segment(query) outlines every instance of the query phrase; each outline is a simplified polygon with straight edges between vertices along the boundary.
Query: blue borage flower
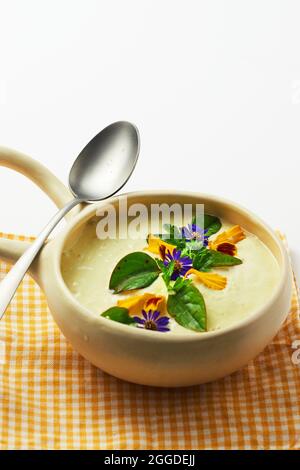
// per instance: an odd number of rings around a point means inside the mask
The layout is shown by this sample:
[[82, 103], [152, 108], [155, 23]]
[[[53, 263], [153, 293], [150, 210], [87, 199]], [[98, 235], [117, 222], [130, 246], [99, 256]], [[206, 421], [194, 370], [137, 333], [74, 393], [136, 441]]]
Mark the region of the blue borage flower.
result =
[[138, 325], [136, 325], [140, 328], [142, 328], [161, 332], [166, 332], [170, 330], [168, 327], [169, 321], [169, 317], [165, 316], [160, 316], [160, 311], [156, 310], [151, 310], [151, 309], [147, 311], [146, 310], [142, 310], [142, 312], [143, 318], [136, 316], [132, 317]]
[[181, 251], [176, 249], [174, 249], [171, 253], [168, 249], [166, 252], [164, 258], [164, 265], [167, 266], [172, 262], [174, 262], [174, 267], [173, 272], [171, 278], [171, 280], [175, 280], [180, 276], [184, 276], [188, 271], [188, 270], [192, 268], [192, 260], [190, 257], [186, 256], [181, 257]]
[[192, 241], [201, 242], [203, 246], [207, 247], [208, 243], [208, 236], [205, 234], [209, 231], [206, 229], [204, 229], [200, 227], [195, 224], [188, 224], [187, 226], [182, 228], [182, 236], [188, 241]]

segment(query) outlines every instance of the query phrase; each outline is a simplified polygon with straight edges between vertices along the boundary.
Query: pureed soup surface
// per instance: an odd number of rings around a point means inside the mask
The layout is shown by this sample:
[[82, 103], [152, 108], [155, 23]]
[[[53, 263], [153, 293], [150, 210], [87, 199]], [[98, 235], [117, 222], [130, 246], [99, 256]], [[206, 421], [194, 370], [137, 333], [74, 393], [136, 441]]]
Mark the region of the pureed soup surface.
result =
[[[213, 290], [194, 279], [194, 284], [204, 296], [207, 314], [207, 331], [218, 330], [232, 325], [245, 318], [266, 302], [272, 294], [279, 280], [279, 266], [271, 251], [254, 235], [245, 231], [246, 238], [238, 243], [238, 251], [236, 256], [244, 262], [240, 265], [213, 269], [214, 273], [218, 273], [227, 278], [227, 284], [224, 290]], [[112, 272], [118, 261], [124, 256], [136, 251], [143, 251], [154, 257], [158, 257], [145, 250], [147, 231], [144, 239], [111, 239], [101, 240], [96, 237], [96, 219], [92, 219], [84, 225], [75, 241], [67, 247], [62, 256], [62, 275], [67, 286], [77, 300], [93, 314], [97, 316], [117, 303], [117, 300], [127, 298], [134, 293], [114, 294], [109, 289], [109, 283]], [[138, 290], [139, 294], [148, 293], [167, 296], [166, 287], [160, 275], [150, 286]], [[200, 334], [179, 325], [173, 318], [170, 318], [170, 333]], [[226, 230], [233, 225], [222, 219], [222, 230]], [[211, 237], [212, 241], [218, 233]]]

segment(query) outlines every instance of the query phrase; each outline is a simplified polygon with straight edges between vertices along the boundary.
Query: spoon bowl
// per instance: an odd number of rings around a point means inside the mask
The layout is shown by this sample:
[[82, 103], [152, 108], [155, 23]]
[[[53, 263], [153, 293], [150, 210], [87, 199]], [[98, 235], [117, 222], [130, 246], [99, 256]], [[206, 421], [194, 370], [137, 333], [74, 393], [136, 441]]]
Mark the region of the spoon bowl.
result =
[[108, 126], [96, 135], [79, 154], [71, 169], [69, 179], [69, 186], [74, 196], [87, 202], [93, 202], [105, 199], [113, 195], [124, 186], [134, 170], [138, 158], [139, 150], [139, 134], [137, 128], [131, 123], [124, 121], [119, 121]]

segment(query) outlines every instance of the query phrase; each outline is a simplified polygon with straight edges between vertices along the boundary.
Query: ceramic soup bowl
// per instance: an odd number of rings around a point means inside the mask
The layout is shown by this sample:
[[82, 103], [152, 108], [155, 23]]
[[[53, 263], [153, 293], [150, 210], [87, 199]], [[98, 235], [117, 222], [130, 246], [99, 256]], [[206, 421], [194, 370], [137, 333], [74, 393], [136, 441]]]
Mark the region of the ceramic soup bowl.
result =
[[[152, 191], [127, 194], [129, 204], [137, 202], [148, 206], [153, 203], [205, 204], [205, 212], [228, 220], [233, 224], [238, 224], [256, 236], [266, 245], [277, 261], [279, 269], [278, 283], [260, 306], [244, 318], [230, 326], [213, 331], [191, 334], [170, 334], [130, 327], [103, 317], [92, 313], [78, 301], [68, 288], [62, 275], [61, 265], [63, 252], [73, 243], [84, 225], [94, 216], [99, 207], [104, 207], [108, 202], [79, 207], [72, 211], [65, 226], [58, 236], [46, 243], [32, 266], [30, 273], [45, 293], [51, 313], [61, 331], [79, 353], [93, 364], [109, 374], [128, 381], [140, 384], [167, 387], [188, 386], [212, 381], [225, 376], [241, 368], [261, 352], [277, 333], [289, 310], [291, 297], [291, 270], [287, 254], [282, 243], [275, 233], [262, 221], [247, 210], [236, 204], [217, 197], [197, 193]], [[60, 208], [72, 197], [69, 191], [56, 177], [40, 164], [29, 157], [11, 150], [0, 148], [0, 165], [8, 167], [24, 174], [37, 184], [54, 202]], [[0, 239], [0, 258], [13, 264], [29, 245], [25, 242]], [[113, 197], [108, 203], [117, 205], [118, 197]]]

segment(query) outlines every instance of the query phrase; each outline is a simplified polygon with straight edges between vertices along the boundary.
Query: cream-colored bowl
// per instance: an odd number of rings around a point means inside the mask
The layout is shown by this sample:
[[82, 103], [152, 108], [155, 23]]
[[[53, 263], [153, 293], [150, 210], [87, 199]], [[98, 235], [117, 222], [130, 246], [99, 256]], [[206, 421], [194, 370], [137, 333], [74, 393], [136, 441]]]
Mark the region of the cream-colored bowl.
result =
[[[264, 222], [244, 208], [218, 197], [202, 194], [173, 191], [149, 191], [128, 194], [128, 205], [138, 202], [148, 205], [156, 203], [204, 204], [206, 212], [240, 225], [260, 238], [271, 251], [277, 260], [280, 271], [279, 281], [272, 294], [258, 310], [254, 311], [245, 319], [230, 327], [215, 331], [190, 335], [181, 334], [169, 335], [132, 328], [93, 314], [78, 302], [66, 286], [61, 273], [61, 259], [63, 250], [72, 242], [81, 226], [94, 216], [99, 206], [104, 207], [106, 202], [87, 206], [74, 211], [68, 224], [56, 238], [46, 243], [31, 270], [31, 274], [44, 291], [54, 319], [65, 336], [79, 353], [92, 363], [106, 372], [122, 379], [141, 384], [167, 387], [188, 386], [216, 380], [241, 368], [262, 351], [277, 333], [289, 310], [291, 297], [291, 270], [287, 254], [283, 245], [276, 235]], [[0, 164], [14, 169], [28, 176], [46, 192], [60, 208], [71, 197], [69, 191], [45, 168], [27, 156], [4, 148], [0, 148]], [[0, 239], [0, 258], [13, 263], [27, 248], [29, 243]], [[118, 197], [110, 198], [109, 203], [117, 203]]]

